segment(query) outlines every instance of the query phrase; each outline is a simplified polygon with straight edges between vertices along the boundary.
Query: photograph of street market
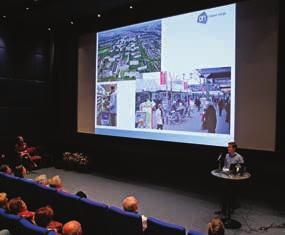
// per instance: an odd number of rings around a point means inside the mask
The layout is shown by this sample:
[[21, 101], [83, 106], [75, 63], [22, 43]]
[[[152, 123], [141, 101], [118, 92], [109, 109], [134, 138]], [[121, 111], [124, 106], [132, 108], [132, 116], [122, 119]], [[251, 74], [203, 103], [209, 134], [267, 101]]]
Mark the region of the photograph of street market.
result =
[[116, 126], [117, 124], [117, 85], [115, 84], [104, 84], [106, 85], [97, 84], [97, 90], [96, 94], [97, 100], [97, 108], [96, 112], [97, 116], [97, 125], [110, 126]]
[[98, 78], [98, 82], [129, 80], [134, 80], [142, 77], [141, 73], [152, 72], [159, 72], [161, 69], [161, 20], [138, 24], [105, 32], [98, 33], [98, 53], [97, 58]]
[[138, 128], [195, 132], [230, 134], [231, 96], [231, 67], [219, 67], [217, 68], [211, 68], [197, 69], [191, 72], [182, 74], [167, 72], [161, 72], [155, 77], [140, 79], [136, 79], [136, 116], [135, 127]]

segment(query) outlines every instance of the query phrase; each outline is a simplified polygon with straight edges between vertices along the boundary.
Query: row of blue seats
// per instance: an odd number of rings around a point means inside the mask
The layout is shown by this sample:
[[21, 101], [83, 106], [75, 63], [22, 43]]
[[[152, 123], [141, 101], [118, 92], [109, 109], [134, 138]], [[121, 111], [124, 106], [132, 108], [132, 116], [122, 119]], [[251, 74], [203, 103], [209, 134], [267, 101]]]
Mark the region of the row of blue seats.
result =
[[0, 223], [1, 229], [8, 229], [12, 235], [16, 234], [31, 235], [56, 235], [56, 233], [52, 231], [50, 231], [44, 228], [37, 226], [33, 224], [29, 221], [19, 216], [7, 213], [5, 209], [0, 208]]
[[[124, 211], [121, 209], [110, 205], [110, 207], [103, 203], [93, 201], [85, 198], [81, 198], [75, 195], [62, 191], [58, 191], [55, 189], [39, 184], [32, 180], [28, 179], [24, 179], [2, 173], [0, 173], [0, 191], [8, 193], [9, 198], [20, 196], [27, 203], [29, 210], [34, 211], [42, 206], [49, 205], [55, 210], [55, 219], [64, 223], [71, 220], [78, 220], [82, 225], [84, 234], [89, 235], [143, 235], [142, 228], [142, 220], [140, 215]], [[186, 231], [184, 227], [162, 221], [152, 217], [148, 217], [148, 230], [143, 234], [152, 235], [185, 235]], [[200, 232], [191, 230], [186, 233], [189, 235], [203, 235]], [[37, 233], [21, 233], [21, 235], [35, 234]], [[23, 224], [22, 220], [19, 221]]]

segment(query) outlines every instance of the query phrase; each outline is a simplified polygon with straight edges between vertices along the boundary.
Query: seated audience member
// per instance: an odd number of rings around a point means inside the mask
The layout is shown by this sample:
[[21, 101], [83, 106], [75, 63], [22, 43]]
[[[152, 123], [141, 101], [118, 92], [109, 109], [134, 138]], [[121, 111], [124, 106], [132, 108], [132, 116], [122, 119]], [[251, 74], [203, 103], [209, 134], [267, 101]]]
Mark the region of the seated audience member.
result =
[[75, 195], [79, 196], [81, 198], [87, 198], [87, 195], [82, 191], [78, 191]]
[[17, 167], [16, 165], [14, 172], [14, 176], [22, 178], [24, 178], [24, 176], [28, 173], [26, 169], [23, 165], [18, 165]]
[[39, 226], [46, 228], [50, 230], [54, 230], [56, 232], [61, 232], [62, 228], [62, 223], [53, 220], [54, 212], [52, 208], [48, 206], [44, 206], [46, 207], [42, 207], [37, 210], [36, 210], [34, 219], [36, 224]]
[[[139, 202], [138, 201], [136, 197], [132, 196], [128, 196], [123, 199], [122, 206], [124, 210], [129, 212], [138, 213]], [[146, 217], [143, 215], [141, 215], [142, 219], [143, 232], [147, 227], [147, 217]]]
[[12, 170], [11, 169], [8, 165], [4, 164], [5, 165], [1, 165], [0, 168], [0, 172], [2, 172], [8, 174], [12, 174]]
[[8, 200], [7, 195], [5, 192], [1, 192], [3, 193], [0, 193], [0, 208], [6, 209], [7, 208], [7, 204]]
[[10, 230], [4, 229], [0, 231], [0, 235], [10, 235], [12, 234], [8, 231]]
[[81, 235], [83, 234], [82, 230], [81, 225], [78, 221], [72, 220], [74, 221], [70, 221], [64, 224], [62, 231], [62, 234], [65, 235]]
[[48, 186], [49, 184], [48, 183], [48, 179], [46, 175], [44, 174], [37, 176], [35, 179], [36, 182], [40, 184]]
[[211, 221], [208, 225], [208, 235], [224, 235], [225, 231], [224, 225], [223, 223], [219, 217], [216, 217], [211, 220]]
[[12, 198], [7, 204], [7, 209], [9, 213], [13, 214], [18, 215], [27, 219], [33, 222], [34, 218], [34, 212], [29, 211], [27, 206], [25, 202], [20, 198], [22, 197], [15, 197], [17, 198]]
[[1, 153], [0, 156], [0, 165], [7, 164], [8, 160], [7, 162], [7, 158], [4, 153]]
[[36, 168], [37, 166], [37, 165], [32, 159], [32, 155], [35, 155], [36, 151], [36, 148], [32, 147], [28, 147], [28, 146], [23, 137], [21, 136], [17, 136], [15, 148], [16, 152], [20, 158], [25, 164], [29, 169], [33, 167]]
[[50, 179], [49, 180], [48, 182], [50, 187], [55, 188], [58, 190], [62, 190], [63, 189], [63, 185], [61, 180], [59, 176], [57, 175], [55, 176]]

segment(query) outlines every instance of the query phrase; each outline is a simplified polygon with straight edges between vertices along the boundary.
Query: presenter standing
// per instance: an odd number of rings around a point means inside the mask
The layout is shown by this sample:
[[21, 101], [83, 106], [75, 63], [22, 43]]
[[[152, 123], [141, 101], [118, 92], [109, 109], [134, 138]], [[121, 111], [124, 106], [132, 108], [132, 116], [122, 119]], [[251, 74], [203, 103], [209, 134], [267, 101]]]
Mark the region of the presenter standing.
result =
[[229, 170], [231, 166], [231, 165], [238, 164], [244, 164], [244, 160], [242, 156], [236, 152], [237, 150], [237, 144], [234, 142], [229, 142], [228, 145], [227, 150], [228, 148], [228, 153], [226, 155], [224, 163], [224, 169]]

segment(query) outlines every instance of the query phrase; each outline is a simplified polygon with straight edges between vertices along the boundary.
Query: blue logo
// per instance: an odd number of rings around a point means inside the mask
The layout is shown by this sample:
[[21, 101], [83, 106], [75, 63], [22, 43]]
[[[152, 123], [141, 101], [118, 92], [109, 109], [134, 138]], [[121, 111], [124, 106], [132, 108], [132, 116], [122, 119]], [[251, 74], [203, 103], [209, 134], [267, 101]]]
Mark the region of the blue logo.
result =
[[207, 16], [206, 12], [201, 13], [198, 17], [197, 22], [199, 23], [206, 24], [208, 20], [208, 14]]

